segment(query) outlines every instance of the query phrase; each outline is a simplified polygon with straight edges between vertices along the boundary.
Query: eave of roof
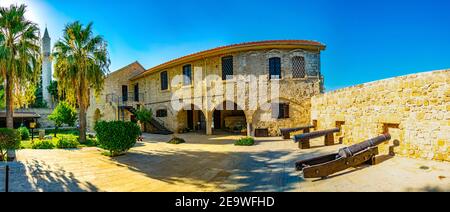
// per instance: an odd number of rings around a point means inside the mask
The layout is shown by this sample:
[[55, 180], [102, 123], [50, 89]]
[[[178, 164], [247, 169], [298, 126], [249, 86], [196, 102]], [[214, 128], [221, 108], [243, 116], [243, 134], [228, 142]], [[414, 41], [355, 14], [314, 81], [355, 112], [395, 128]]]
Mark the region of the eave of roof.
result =
[[[14, 112], [13, 117], [14, 118], [40, 118], [42, 117], [38, 114], [33, 112]], [[0, 112], [0, 118], [5, 118], [6, 116], [6, 112]]]
[[129, 64], [115, 71], [111, 72], [106, 76], [108, 77], [114, 75], [128, 69], [129, 68], [133, 65], [136, 64], [142, 68], [144, 70], [146, 69], [137, 61], [134, 62]]
[[219, 47], [212, 49], [204, 51], [199, 52], [175, 59], [162, 64], [152, 68], [134, 77], [130, 78], [130, 80], [136, 80], [144, 77], [148, 75], [162, 70], [168, 68], [208, 57], [210, 57], [224, 54], [228, 54], [240, 51], [248, 51], [255, 50], [276, 48], [283, 49], [292, 49], [296, 48], [310, 50], [316, 50], [318, 51], [325, 50], [326, 46], [320, 42], [304, 40], [271, 40], [267, 41], [250, 42]]

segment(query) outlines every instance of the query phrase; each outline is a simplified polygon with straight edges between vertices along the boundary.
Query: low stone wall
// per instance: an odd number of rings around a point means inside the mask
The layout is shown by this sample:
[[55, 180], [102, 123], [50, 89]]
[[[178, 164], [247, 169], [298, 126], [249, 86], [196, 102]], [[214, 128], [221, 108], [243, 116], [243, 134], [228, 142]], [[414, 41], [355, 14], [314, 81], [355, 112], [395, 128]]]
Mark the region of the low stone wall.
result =
[[390, 152], [403, 156], [444, 161], [450, 161], [450, 70], [442, 70], [399, 77], [351, 87], [317, 96], [312, 98], [312, 120], [317, 123], [319, 129], [323, 129], [341, 126], [342, 130], [341, 141], [345, 144], [354, 144], [386, 132], [390, 132], [393, 138], [388, 144], [381, 145], [381, 152]]

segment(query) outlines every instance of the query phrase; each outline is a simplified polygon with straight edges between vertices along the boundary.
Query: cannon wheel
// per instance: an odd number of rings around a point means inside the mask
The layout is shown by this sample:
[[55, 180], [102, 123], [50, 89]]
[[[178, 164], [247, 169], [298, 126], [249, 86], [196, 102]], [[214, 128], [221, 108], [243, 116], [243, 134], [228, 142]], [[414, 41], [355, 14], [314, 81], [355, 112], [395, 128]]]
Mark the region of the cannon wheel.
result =
[[321, 164], [309, 166], [304, 168], [303, 173], [304, 178], [325, 178], [329, 176], [338, 172], [343, 171], [349, 168], [358, 166], [367, 162], [371, 164], [375, 164], [375, 156], [378, 155], [378, 147], [374, 147], [366, 150], [358, 154], [348, 158], [341, 158]]

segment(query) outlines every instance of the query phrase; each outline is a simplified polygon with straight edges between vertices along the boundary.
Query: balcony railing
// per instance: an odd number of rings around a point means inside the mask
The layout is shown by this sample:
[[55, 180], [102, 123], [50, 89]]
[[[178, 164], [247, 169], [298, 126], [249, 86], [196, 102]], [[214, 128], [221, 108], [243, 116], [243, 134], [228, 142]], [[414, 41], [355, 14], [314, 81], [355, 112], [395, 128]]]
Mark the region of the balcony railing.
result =
[[144, 102], [144, 94], [142, 93], [136, 94], [132, 92], [131, 92], [126, 96], [120, 96], [116, 94], [113, 93], [109, 94], [106, 95], [106, 102], [111, 103], [117, 104], [119, 106], [132, 106], [135, 104], [141, 103]]

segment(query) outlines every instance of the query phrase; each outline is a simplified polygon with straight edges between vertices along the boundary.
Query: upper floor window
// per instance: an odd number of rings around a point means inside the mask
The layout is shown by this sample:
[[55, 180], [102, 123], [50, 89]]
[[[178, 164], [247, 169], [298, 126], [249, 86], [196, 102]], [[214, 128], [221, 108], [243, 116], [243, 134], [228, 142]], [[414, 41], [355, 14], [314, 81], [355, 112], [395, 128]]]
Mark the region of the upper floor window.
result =
[[134, 100], [135, 102], [139, 102], [140, 101], [139, 94], [139, 85], [137, 82], [134, 86]]
[[164, 71], [160, 73], [161, 86], [161, 90], [168, 90], [168, 75], [167, 71]]
[[233, 58], [232, 56], [222, 57], [222, 80], [224, 80], [231, 79], [234, 73], [233, 68]]
[[277, 57], [274, 57], [269, 59], [269, 79], [281, 79], [281, 58]]
[[290, 114], [289, 105], [288, 103], [275, 103], [273, 104], [272, 105], [272, 118], [279, 119], [286, 119], [290, 117], [289, 112]]
[[122, 101], [124, 102], [128, 101], [128, 86], [126, 85], [122, 85]]
[[306, 76], [305, 60], [304, 57], [298, 56], [292, 58], [292, 72], [293, 78], [305, 78]]
[[192, 83], [192, 72], [191, 65], [186, 65], [184, 66], [183, 67], [183, 85], [191, 85]]

